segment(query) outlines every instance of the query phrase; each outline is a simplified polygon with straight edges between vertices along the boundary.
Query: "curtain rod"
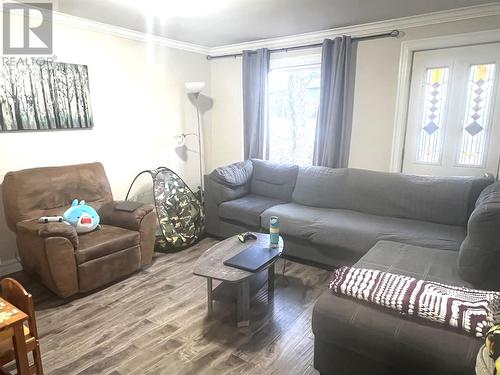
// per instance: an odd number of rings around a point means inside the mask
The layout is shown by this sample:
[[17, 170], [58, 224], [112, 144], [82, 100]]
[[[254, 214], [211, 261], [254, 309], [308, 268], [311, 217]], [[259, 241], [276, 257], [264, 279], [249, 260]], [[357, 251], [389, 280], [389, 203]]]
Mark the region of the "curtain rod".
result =
[[[362, 41], [376, 39], [392, 37], [397, 37], [401, 35], [401, 32], [398, 30], [393, 30], [390, 32], [377, 34], [359, 37], [352, 38], [352, 41]], [[316, 44], [303, 45], [283, 48], [273, 49], [270, 50], [271, 53], [280, 52], [286, 52], [290, 51], [310, 48], [321, 47], [323, 43], [314, 43]], [[235, 58], [243, 55], [240, 52], [235, 54], [217, 55], [213, 56], [209, 55], [205, 58], [208, 60], [231, 57]]]

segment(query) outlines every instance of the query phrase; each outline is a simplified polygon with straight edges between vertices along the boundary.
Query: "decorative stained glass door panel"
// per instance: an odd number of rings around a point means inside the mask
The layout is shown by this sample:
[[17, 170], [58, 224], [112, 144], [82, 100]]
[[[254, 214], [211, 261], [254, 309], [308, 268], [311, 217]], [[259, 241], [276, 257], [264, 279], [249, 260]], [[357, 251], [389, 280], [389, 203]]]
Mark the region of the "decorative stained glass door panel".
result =
[[500, 96], [498, 92], [500, 63], [500, 43], [490, 44], [417, 52], [414, 56], [404, 155], [403, 172], [408, 173], [434, 175], [454, 175], [477, 176], [489, 173], [497, 176], [500, 158]]

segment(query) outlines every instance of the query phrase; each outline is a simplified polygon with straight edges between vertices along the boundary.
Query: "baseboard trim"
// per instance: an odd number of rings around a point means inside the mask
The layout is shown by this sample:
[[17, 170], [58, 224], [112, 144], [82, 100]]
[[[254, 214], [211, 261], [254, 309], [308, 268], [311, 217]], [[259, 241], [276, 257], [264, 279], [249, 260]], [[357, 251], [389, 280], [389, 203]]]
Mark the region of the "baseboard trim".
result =
[[13, 273], [18, 272], [22, 270], [22, 266], [18, 260], [16, 259], [12, 259], [1, 263], [0, 266], [0, 277], [3, 277]]

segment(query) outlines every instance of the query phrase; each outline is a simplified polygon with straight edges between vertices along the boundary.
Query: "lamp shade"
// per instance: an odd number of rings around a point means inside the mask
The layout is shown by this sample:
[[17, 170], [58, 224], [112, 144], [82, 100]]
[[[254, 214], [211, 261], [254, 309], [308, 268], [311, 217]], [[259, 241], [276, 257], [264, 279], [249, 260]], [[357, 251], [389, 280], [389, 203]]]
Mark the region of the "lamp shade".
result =
[[202, 92], [202, 91], [205, 87], [205, 82], [188, 82], [184, 84], [188, 92], [189, 93], [194, 94], [198, 94]]

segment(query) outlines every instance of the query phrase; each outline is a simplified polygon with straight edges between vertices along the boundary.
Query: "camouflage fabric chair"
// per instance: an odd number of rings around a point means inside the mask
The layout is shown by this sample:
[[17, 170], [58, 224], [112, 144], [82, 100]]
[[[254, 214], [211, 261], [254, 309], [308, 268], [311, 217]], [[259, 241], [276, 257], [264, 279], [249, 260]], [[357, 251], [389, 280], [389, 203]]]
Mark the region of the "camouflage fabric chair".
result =
[[205, 231], [205, 218], [202, 200], [202, 193], [201, 189], [195, 193], [187, 185], [175, 172], [165, 167], [160, 167], [155, 170], [147, 170], [138, 174], [130, 186], [126, 199], [143, 203], [151, 203], [155, 205], [158, 219], [155, 250], [165, 252], [183, 249], [197, 242]]

